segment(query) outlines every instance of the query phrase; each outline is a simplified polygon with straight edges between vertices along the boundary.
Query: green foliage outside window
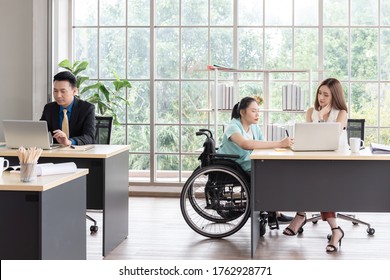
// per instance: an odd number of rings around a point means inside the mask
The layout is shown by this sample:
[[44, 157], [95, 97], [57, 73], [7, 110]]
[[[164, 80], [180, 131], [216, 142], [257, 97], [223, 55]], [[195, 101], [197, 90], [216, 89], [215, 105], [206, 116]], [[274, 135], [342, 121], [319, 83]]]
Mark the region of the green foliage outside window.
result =
[[[208, 64], [219, 64], [242, 69], [312, 69], [312, 92], [308, 92], [307, 77], [299, 74], [281, 74], [271, 76], [270, 92], [272, 100], [268, 100], [274, 109], [281, 108], [281, 86], [287, 83], [296, 82], [313, 98], [320, 78], [334, 77], [340, 80], [343, 84], [351, 118], [366, 118], [366, 143], [375, 142], [390, 144], [390, 94], [390, 22], [389, 1], [339, 0], [323, 0], [323, 30], [318, 30], [318, 1], [296, 1], [295, 5], [287, 0], [155, 0], [99, 1], [105, 2], [103, 26], [97, 27], [98, 1], [75, 0], [75, 8], [86, 3], [92, 3], [90, 7], [79, 7], [86, 13], [76, 13], [74, 32], [74, 59], [90, 61], [90, 67], [83, 72], [93, 79], [114, 80], [111, 69], [130, 80], [133, 87], [132, 95], [127, 98], [131, 105], [119, 106], [118, 120], [122, 124], [113, 128], [113, 143], [131, 145], [129, 167], [133, 170], [150, 170], [152, 159], [158, 170], [171, 171], [192, 171], [198, 164], [196, 151], [205, 140], [195, 136], [197, 129], [210, 126], [213, 130], [214, 112], [203, 110], [209, 107], [213, 85], [214, 73], [204, 71]], [[238, 79], [239, 99], [248, 95], [262, 95], [264, 83], [262, 75], [242, 74]], [[293, 120], [304, 120], [304, 114], [270, 113], [270, 121], [283, 123]], [[224, 124], [230, 121], [230, 112], [219, 112], [219, 123]], [[221, 82], [231, 83], [234, 79], [232, 75], [220, 73]], [[238, 2], [238, 11], [234, 14], [233, 7], [234, 1]], [[150, 156], [152, 142], [157, 154]], [[152, 26], [150, 15], [151, 9], [155, 12]], [[379, 4], [381, 4], [381, 18], [377, 17]], [[222, 136], [222, 125], [218, 134]], [[307, 107], [312, 106], [307, 100]]]

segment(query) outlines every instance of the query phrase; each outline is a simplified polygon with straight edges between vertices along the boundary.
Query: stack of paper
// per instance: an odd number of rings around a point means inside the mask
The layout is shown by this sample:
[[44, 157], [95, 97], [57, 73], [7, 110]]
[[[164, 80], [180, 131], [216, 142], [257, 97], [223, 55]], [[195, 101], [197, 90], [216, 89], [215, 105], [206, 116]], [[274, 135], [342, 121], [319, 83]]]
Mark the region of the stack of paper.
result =
[[373, 154], [386, 154], [390, 153], [390, 146], [384, 145], [383, 144], [371, 143], [370, 147]]
[[73, 173], [77, 171], [77, 167], [75, 163], [73, 162], [69, 162], [67, 163], [53, 164], [49, 164], [37, 165], [36, 169], [36, 173], [38, 176], [51, 175], [56, 174]]

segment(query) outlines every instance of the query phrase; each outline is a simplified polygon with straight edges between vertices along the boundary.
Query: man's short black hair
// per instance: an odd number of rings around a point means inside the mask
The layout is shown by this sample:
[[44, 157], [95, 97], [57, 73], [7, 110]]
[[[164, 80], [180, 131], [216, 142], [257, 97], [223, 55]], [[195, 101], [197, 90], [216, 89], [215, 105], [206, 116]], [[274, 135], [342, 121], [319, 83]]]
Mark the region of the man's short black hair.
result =
[[71, 72], [67, 71], [63, 71], [58, 73], [54, 76], [53, 82], [56, 81], [68, 81], [72, 87], [72, 88], [76, 87], [76, 78]]

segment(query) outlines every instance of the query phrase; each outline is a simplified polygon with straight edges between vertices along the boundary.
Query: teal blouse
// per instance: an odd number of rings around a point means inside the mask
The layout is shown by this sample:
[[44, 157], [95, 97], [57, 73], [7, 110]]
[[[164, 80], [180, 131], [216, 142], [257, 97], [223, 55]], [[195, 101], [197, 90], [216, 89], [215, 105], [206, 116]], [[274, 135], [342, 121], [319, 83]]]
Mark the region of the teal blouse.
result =
[[[238, 133], [244, 136], [245, 132], [243, 127], [239, 119], [232, 119], [225, 131], [222, 140], [222, 142], [218, 150], [218, 153], [223, 154], [234, 154], [239, 155], [239, 158], [233, 159], [234, 160], [241, 165], [244, 170], [250, 172], [251, 168], [250, 156], [253, 150], [247, 150], [243, 149], [233, 142], [230, 138], [233, 134]], [[258, 125], [252, 124], [251, 128], [253, 136], [253, 140], [263, 140], [263, 136], [261, 131]]]

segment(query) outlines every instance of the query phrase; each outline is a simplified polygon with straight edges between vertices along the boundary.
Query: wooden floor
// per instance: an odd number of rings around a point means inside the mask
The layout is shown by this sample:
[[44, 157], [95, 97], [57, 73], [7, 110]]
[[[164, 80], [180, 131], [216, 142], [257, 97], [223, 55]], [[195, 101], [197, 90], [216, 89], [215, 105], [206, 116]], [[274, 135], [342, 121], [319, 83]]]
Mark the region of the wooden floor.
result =
[[[103, 259], [110, 260], [129, 260], [133, 259], [140, 260], [172, 260], [176, 259], [185, 260], [195, 259], [200, 260], [213, 260], [217, 259], [244, 260], [250, 259], [250, 221], [237, 233], [224, 239], [208, 239], [194, 232], [185, 222], [181, 214], [178, 198], [129, 197], [129, 237]], [[339, 220], [339, 225], [343, 228], [345, 235], [339, 252], [331, 254], [325, 252], [327, 241], [326, 236], [330, 231], [327, 223], [320, 221], [316, 224], [309, 223], [304, 228], [303, 234], [291, 237], [283, 236], [282, 231], [285, 225], [278, 230], [267, 230], [265, 236], [261, 238], [254, 259], [281, 260], [390, 260], [390, 213], [358, 213], [358, 218], [369, 222], [376, 232], [372, 237], [366, 233], [366, 227], [362, 225], [354, 225], [349, 221]], [[102, 237], [102, 213], [94, 212], [89, 212], [90, 215], [98, 220], [99, 230], [97, 234], [91, 235], [88, 230], [91, 223], [87, 220], [87, 259], [94, 260], [102, 259], [101, 253]]]

